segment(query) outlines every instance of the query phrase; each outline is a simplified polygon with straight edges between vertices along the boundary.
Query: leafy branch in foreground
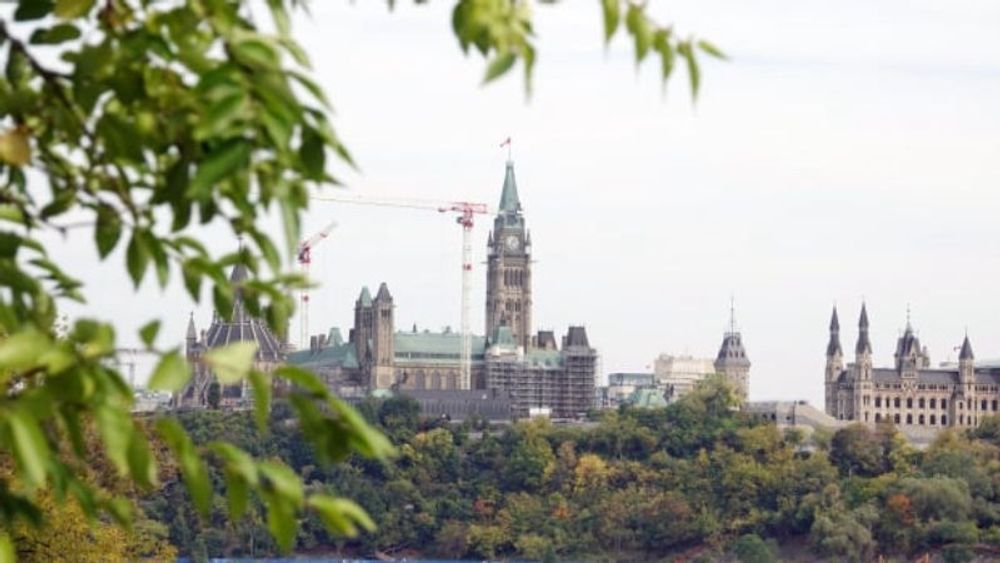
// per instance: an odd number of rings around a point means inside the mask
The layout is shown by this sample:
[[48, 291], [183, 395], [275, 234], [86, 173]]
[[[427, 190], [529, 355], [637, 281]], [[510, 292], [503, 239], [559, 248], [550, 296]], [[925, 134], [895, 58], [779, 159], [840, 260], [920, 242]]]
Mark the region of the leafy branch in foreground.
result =
[[[89, 233], [101, 262], [118, 258], [137, 291], [152, 276], [161, 289], [179, 276], [195, 303], [208, 295], [218, 313], [228, 318], [238, 295], [248, 314], [261, 318], [282, 337], [294, 306], [289, 295], [305, 281], [284, 269], [299, 237], [299, 224], [313, 188], [338, 181], [330, 169], [355, 164], [328, 118], [328, 102], [322, 89], [310, 76], [308, 56], [292, 37], [289, 12], [299, 0], [267, 0], [268, 31], [256, 25], [245, 0], [19, 0], [0, 19], [0, 286], [0, 463], [7, 471], [0, 473], [0, 560], [16, 551], [10, 531], [24, 524], [44, 525], [38, 495], [51, 493], [56, 502], [74, 501], [89, 518], [109, 516], [126, 528], [132, 521], [129, 502], [86, 478], [91, 428], [118, 478], [148, 489], [158, 487], [158, 469], [150, 444], [164, 442], [175, 457], [193, 501], [204, 515], [212, 504], [206, 460], [219, 465], [226, 480], [230, 516], [238, 519], [252, 494], [266, 502], [269, 528], [281, 547], [290, 548], [299, 513], [314, 510], [333, 532], [349, 534], [371, 527], [372, 522], [351, 500], [306, 494], [298, 477], [279, 461], [257, 459], [223, 441], [199, 449], [172, 418], [158, 419], [153, 436], [131, 416], [132, 391], [115, 367], [116, 335], [110, 322], [84, 318], [63, 327], [58, 306], [67, 301], [85, 302], [86, 289], [77, 276], [52, 259], [39, 233]], [[207, 353], [205, 359], [221, 382], [250, 381], [257, 424], [264, 428], [273, 388], [287, 392], [304, 434], [324, 461], [335, 462], [354, 452], [380, 460], [393, 453], [390, 443], [329, 392], [313, 374], [284, 366], [269, 374], [251, 369], [254, 349], [245, 344]], [[487, 57], [487, 81], [506, 73], [518, 59], [524, 61], [528, 88], [535, 57], [527, 2], [507, 0], [458, 0], [454, 8], [453, 27], [463, 49], [474, 46]], [[660, 53], [666, 80], [677, 54], [686, 58], [695, 92], [698, 85], [694, 46], [647, 19], [643, 5], [603, 2], [607, 40], [615, 33], [624, 7], [625, 30], [635, 39], [637, 62], [653, 51]], [[137, 332], [145, 349], [160, 356], [149, 386], [176, 392], [192, 375], [178, 348], [157, 346], [160, 322], [154, 318]], [[214, 256], [206, 249], [203, 226], [221, 224], [248, 243], [235, 252]], [[281, 217], [283, 245], [262, 229], [260, 217], [271, 214]], [[241, 263], [252, 275], [232, 284], [225, 272]], [[702, 51], [719, 54], [702, 42]]]

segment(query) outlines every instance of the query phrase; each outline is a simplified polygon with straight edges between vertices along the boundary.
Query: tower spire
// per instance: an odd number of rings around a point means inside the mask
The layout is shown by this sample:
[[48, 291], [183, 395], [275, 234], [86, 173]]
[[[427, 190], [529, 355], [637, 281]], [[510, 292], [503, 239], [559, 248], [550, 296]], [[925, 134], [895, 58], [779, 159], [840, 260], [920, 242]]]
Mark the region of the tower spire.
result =
[[840, 355], [842, 355], [842, 350], [839, 338], [839, 320], [836, 306], [834, 306], [830, 323], [830, 338], [827, 350], [827, 354], [828, 358]]
[[872, 350], [868, 332], [869, 326], [869, 322], [865, 303], [863, 301], [859, 322], [859, 334], [856, 349], [856, 353], [860, 355], [865, 354], [871, 354]]

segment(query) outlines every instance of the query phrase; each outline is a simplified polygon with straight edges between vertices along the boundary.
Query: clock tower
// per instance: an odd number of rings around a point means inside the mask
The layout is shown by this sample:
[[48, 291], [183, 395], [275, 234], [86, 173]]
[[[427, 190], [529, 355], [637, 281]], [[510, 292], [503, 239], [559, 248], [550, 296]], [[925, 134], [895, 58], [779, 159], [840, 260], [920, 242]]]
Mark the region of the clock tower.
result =
[[531, 285], [530, 234], [526, 230], [515, 179], [513, 162], [508, 160], [499, 208], [488, 242], [488, 256], [486, 302], [486, 338], [491, 339], [498, 326], [509, 326], [515, 341], [526, 351], [531, 345]]

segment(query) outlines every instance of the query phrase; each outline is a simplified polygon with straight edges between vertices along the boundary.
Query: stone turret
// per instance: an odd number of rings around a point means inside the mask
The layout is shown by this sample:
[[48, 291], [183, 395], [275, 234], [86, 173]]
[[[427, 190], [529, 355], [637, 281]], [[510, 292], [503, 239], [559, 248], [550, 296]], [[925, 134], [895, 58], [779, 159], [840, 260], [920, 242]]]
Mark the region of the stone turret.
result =
[[384, 281], [380, 286], [375, 298], [372, 302], [374, 324], [372, 333], [372, 355], [373, 377], [376, 388], [389, 388], [395, 383], [393, 376], [394, 350], [394, 310], [393, 299]]
[[869, 321], [865, 302], [863, 303], [859, 320], [859, 331], [855, 351], [856, 352], [855, 361], [856, 366], [855, 377], [860, 380], [871, 380], [873, 366], [872, 349], [869, 334]]
[[736, 328], [734, 309], [731, 309], [730, 329], [725, 334], [716, 359], [714, 365], [716, 372], [725, 376], [733, 387], [741, 403], [745, 403], [748, 396], [748, 377], [751, 364], [747, 356], [742, 340], [741, 333]]
[[838, 315], [836, 307], [834, 307], [829, 327], [830, 337], [826, 352], [826, 358], [825, 381], [827, 387], [826, 394], [826, 412], [831, 413], [835, 411], [835, 392], [837, 381], [844, 370], [843, 353], [839, 335], [840, 328]]

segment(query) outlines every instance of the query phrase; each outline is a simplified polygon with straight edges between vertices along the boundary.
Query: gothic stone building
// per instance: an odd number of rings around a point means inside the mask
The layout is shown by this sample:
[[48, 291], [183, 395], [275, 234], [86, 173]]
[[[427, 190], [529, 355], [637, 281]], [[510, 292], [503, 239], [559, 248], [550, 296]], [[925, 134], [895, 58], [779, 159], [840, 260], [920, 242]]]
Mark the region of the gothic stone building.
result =
[[[590, 346], [584, 326], [571, 327], [559, 346], [553, 331], [541, 331], [532, 335], [531, 244], [518, 194], [512, 162], [508, 162], [498, 212], [488, 239], [485, 336], [472, 336], [470, 385], [473, 389], [502, 391], [511, 395], [513, 415], [525, 417], [534, 408], [547, 409], [557, 418], [579, 418], [593, 405], [597, 351]], [[455, 390], [461, 388], [461, 333], [449, 331], [396, 331], [392, 296], [384, 282], [373, 297], [365, 287], [355, 303], [354, 325], [345, 341], [338, 328], [311, 339], [310, 348], [290, 354], [288, 361], [311, 368], [324, 377], [332, 388], [345, 395], [366, 393], [374, 389], [425, 390]]]
[[215, 311], [209, 329], [199, 335], [196, 329], [193, 314], [189, 320], [186, 338], [186, 356], [192, 371], [192, 376], [187, 385], [172, 398], [172, 406], [176, 408], [202, 408], [213, 406], [228, 408], [247, 408], [252, 404], [247, 381], [232, 385], [225, 385], [218, 388], [218, 405], [212, 405], [212, 388], [217, 382], [215, 376], [202, 359], [206, 351], [242, 341], [249, 341], [258, 344], [253, 368], [268, 373], [283, 361], [283, 345], [262, 320], [250, 316], [245, 309], [239, 285], [248, 278], [247, 268], [240, 263], [232, 270], [230, 281], [236, 288], [231, 321], [226, 321]]
[[971, 428], [976, 426], [984, 416], [995, 414], [1000, 406], [1000, 365], [976, 365], [968, 335], [964, 340], [960, 349], [958, 364], [932, 368], [926, 347], [922, 347], [909, 322], [896, 344], [894, 367], [874, 368], [866, 306], [862, 305], [854, 363], [845, 364], [839, 337], [839, 320], [835, 308], [830, 323], [830, 340], [827, 348], [825, 378], [826, 412], [838, 420], [856, 421], [870, 424], [887, 420], [899, 425], [936, 429], [947, 427]]

